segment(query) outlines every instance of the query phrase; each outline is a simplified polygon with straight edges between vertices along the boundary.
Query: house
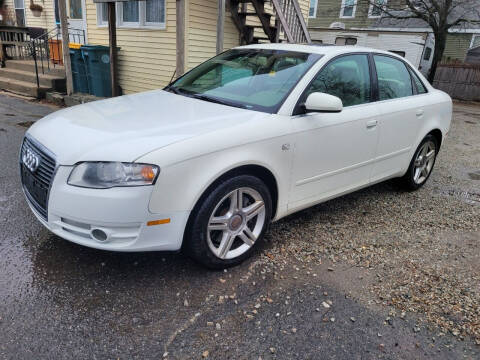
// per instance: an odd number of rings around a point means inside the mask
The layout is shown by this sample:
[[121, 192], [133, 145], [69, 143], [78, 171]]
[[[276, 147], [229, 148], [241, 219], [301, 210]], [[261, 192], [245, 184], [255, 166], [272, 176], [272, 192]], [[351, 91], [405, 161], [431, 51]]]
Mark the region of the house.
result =
[[[283, 41], [294, 42], [306, 42], [310, 40], [306, 26], [309, 4], [308, 0], [155, 0], [116, 2], [117, 45], [120, 49], [118, 53], [118, 80], [124, 94], [160, 88], [168, 84], [171, 79], [180, 75], [223, 50], [247, 43]], [[96, 45], [109, 45], [107, 8], [107, 3], [96, 3], [92, 0], [66, 0], [69, 26], [70, 41]], [[58, 0], [32, 0], [44, 7], [40, 17], [35, 17], [29, 8], [18, 8], [17, 20], [23, 18], [25, 27], [40, 27], [58, 37]], [[5, 0], [10, 10], [25, 0]], [[78, 40], [72, 39], [73, 34], [84, 34], [84, 38]], [[2, 74], [0, 70], [0, 87]]]
[[[370, 0], [310, 0], [308, 28], [313, 42], [318, 42], [367, 46], [394, 52], [403, 56], [413, 63], [426, 75], [430, 69], [435, 41], [430, 27], [422, 19], [409, 19], [401, 20], [382, 17], [381, 11], [372, 5]], [[468, 50], [480, 42], [480, 24], [471, 24], [451, 28], [447, 38], [447, 42], [444, 56], [446, 60], [465, 61]], [[376, 0], [377, 2], [385, 4], [389, 1], [398, 4], [401, 0]]]

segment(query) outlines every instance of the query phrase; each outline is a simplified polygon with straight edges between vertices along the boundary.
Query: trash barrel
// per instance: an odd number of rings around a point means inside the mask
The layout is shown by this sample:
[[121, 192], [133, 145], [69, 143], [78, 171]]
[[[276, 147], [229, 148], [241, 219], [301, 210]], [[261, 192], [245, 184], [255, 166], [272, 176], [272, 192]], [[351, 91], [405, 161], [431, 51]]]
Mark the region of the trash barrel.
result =
[[87, 76], [89, 92], [92, 95], [99, 97], [111, 97], [112, 92], [111, 89], [110, 64], [109, 47], [98, 45], [85, 45], [81, 47], [82, 57], [86, 65]]
[[81, 49], [81, 44], [69, 43], [69, 50], [71, 61], [71, 65], [73, 82], [74, 92], [76, 92], [88, 94], [89, 92], [88, 82], [85, 62], [82, 56]]

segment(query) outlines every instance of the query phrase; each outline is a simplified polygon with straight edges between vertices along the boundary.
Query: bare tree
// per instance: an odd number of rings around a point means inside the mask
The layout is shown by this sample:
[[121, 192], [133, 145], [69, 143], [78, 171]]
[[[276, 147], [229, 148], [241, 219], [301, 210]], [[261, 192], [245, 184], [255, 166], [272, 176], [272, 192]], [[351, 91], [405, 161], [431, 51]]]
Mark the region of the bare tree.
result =
[[388, 18], [400, 20], [417, 19], [421, 19], [431, 28], [435, 38], [435, 44], [432, 64], [428, 79], [432, 84], [434, 79], [438, 64], [442, 59], [445, 50], [448, 32], [451, 28], [464, 29], [473, 24], [480, 24], [480, 0], [415, 0], [389, 1], [394, 4], [389, 3], [385, 0], [369, 0], [372, 7], [382, 12], [382, 18]]

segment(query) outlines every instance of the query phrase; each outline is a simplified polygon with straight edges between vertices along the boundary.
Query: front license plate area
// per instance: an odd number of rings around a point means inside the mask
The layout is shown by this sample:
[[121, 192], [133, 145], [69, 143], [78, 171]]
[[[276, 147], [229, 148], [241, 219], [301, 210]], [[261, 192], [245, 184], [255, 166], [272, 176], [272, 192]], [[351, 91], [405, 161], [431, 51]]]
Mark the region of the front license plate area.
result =
[[22, 181], [25, 189], [33, 199], [39, 205], [44, 209], [46, 209], [47, 205], [48, 191], [48, 187], [40, 181], [36, 179], [32, 173], [22, 164], [21, 169]]

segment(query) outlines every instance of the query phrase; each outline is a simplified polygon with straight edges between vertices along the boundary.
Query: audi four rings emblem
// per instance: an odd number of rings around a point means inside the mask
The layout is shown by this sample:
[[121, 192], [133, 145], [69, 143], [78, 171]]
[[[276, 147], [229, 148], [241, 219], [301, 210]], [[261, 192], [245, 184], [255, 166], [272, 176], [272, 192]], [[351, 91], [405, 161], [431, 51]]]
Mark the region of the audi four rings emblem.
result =
[[32, 172], [36, 171], [40, 164], [40, 159], [38, 155], [28, 148], [26, 148], [23, 153], [22, 160], [23, 164]]

